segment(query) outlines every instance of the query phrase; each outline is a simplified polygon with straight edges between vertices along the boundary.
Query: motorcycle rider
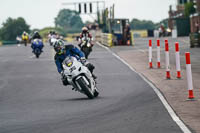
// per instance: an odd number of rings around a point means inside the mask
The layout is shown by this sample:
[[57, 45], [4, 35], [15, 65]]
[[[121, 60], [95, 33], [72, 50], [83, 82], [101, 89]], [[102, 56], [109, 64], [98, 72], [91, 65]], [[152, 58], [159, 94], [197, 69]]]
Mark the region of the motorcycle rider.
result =
[[58, 39], [57, 36], [56, 32], [54, 31], [50, 31], [48, 37], [50, 46], [51, 45], [53, 45], [53, 42], [51, 40], [52, 38], [57, 39]]
[[49, 31], [48, 38], [50, 38], [52, 34], [52, 31]]
[[93, 74], [93, 71], [95, 67], [91, 63], [87, 63], [84, 55], [78, 48], [71, 44], [65, 45], [64, 46], [64, 42], [61, 40], [57, 40], [54, 44], [54, 49], [56, 53], [54, 57], [55, 63], [57, 67], [58, 72], [61, 74], [61, 79], [63, 83], [63, 85], [67, 86], [69, 84], [66, 77], [65, 76], [63, 70], [62, 63], [65, 59], [68, 56], [72, 56], [76, 58], [81, 61], [81, 63], [87, 67], [92, 74], [92, 75], [94, 79], [98, 78]]
[[90, 39], [90, 42], [89, 42], [93, 47], [94, 44], [92, 42], [92, 36], [89, 32], [89, 31], [87, 27], [83, 27], [82, 29], [82, 33], [81, 33], [79, 38], [80, 42], [78, 45], [80, 48], [83, 41], [82, 42], [82, 38], [84, 38], [85, 37]]
[[24, 31], [21, 37], [23, 42], [25, 43], [25, 47], [27, 45], [28, 41], [29, 38], [28, 33], [27, 33]]
[[35, 31], [32, 37], [32, 40], [37, 39], [42, 39], [42, 38], [39, 33], [38, 31]]
[[[38, 31], [35, 31], [31, 39], [32, 40], [37, 39], [41, 39], [42, 41], [42, 38], [39, 33]], [[31, 47], [33, 49], [32, 53], [34, 51], [35, 47], [33, 44], [32, 42]], [[44, 47], [43, 42], [42, 45], [40, 47], [41, 52], [43, 52], [42, 48]]]
[[50, 31], [48, 37], [51, 38], [53, 36], [55, 36], [55, 39], [57, 35], [55, 31]]
[[28, 40], [28, 33], [27, 33], [24, 31], [22, 35], [22, 40]]

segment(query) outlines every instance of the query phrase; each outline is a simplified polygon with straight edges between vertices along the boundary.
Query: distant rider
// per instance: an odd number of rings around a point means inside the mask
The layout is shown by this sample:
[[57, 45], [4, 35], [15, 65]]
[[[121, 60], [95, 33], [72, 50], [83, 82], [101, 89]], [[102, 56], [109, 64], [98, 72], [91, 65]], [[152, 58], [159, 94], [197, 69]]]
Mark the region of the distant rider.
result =
[[[54, 45], [53, 44], [56, 38], [57, 39], [58, 39], [57, 35], [55, 31], [50, 31], [49, 35], [48, 36], [48, 40], [50, 45]], [[52, 39], [53, 39], [53, 40], [52, 41]]]
[[29, 36], [27, 35], [29, 34], [24, 31], [22, 35], [22, 40], [24, 41], [28, 41]]
[[26, 47], [29, 39], [28, 33], [27, 33], [24, 31], [21, 37], [22, 39], [22, 41], [25, 45]]
[[[31, 39], [32, 40], [34, 41], [34, 39], [40, 39], [42, 42], [42, 38], [38, 31], [35, 31]], [[33, 45], [35, 44], [33, 43], [32, 42], [31, 47], [33, 50], [34, 52], [34, 49], [38, 46]], [[44, 47], [43, 43], [41, 43], [43, 44], [38, 47], [40, 48], [41, 52], [43, 52], [42, 48]]]
[[55, 31], [50, 31], [48, 37], [51, 38], [57, 38], [57, 35]]
[[58, 72], [61, 74], [61, 78], [63, 83], [64, 86], [65, 84], [65, 86], [69, 84], [66, 77], [64, 75], [62, 64], [62, 63], [65, 59], [68, 56], [72, 56], [76, 58], [81, 61], [81, 63], [87, 67], [90, 71], [92, 74], [94, 79], [96, 79], [96, 77], [93, 73], [93, 71], [95, 67], [90, 63], [86, 63], [86, 62], [85, 58], [84, 53], [81, 52], [78, 48], [71, 44], [65, 45], [64, 46], [64, 42], [61, 40], [57, 40], [54, 45], [54, 49], [56, 53], [56, 55], [54, 57], [55, 63], [57, 67]]
[[92, 36], [89, 32], [88, 28], [87, 27], [83, 27], [82, 29], [82, 33], [81, 33], [79, 38], [81, 39], [79, 39], [80, 41], [79, 45], [78, 43], [79, 47], [81, 47], [83, 37], [84, 38], [89, 38], [90, 39], [90, 43], [93, 47], [94, 44], [92, 42]]

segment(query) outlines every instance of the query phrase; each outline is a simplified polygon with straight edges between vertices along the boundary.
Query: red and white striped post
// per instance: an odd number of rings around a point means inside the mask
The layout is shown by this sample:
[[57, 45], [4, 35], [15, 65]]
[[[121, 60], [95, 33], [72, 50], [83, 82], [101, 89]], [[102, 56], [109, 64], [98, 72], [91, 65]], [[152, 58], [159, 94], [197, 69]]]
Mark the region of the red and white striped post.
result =
[[186, 60], [186, 69], [187, 75], [188, 89], [189, 94], [188, 99], [192, 100], [193, 98], [194, 100], [193, 89], [192, 74], [191, 66], [190, 57], [190, 52], [186, 52], [185, 54]]
[[153, 68], [152, 59], [152, 40], [149, 40], [149, 68]]
[[166, 78], [169, 79], [171, 78], [170, 74], [170, 70], [169, 57], [169, 47], [168, 40], [165, 40], [165, 57], [166, 71]]
[[160, 68], [161, 67], [160, 60], [160, 40], [157, 40], [157, 68]]
[[179, 48], [179, 44], [177, 41], [175, 44], [175, 48], [176, 54], [175, 52], [176, 58], [176, 68], [177, 74], [177, 78], [181, 78], [181, 73], [180, 60], [180, 55]]

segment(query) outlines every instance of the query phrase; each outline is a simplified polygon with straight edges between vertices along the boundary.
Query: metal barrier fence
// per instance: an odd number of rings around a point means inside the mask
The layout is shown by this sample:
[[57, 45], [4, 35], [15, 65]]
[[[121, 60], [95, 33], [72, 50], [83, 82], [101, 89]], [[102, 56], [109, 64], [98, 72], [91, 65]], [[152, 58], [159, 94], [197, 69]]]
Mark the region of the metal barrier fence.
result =
[[133, 35], [133, 37], [138, 38], [142, 37], [143, 38], [148, 37], [148, 31], [146, 30], [131, 30], [131, 31]]

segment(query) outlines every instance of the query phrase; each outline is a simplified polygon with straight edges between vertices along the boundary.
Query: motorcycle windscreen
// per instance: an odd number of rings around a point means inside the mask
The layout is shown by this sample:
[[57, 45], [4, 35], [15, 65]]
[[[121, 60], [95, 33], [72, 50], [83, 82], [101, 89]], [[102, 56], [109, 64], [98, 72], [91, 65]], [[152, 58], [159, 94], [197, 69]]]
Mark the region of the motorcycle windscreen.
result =
[[71, 67], [73, 64], [73, 59], [69, 57], [68, 57], [64, 60], [64, 63], [67, 67]]

